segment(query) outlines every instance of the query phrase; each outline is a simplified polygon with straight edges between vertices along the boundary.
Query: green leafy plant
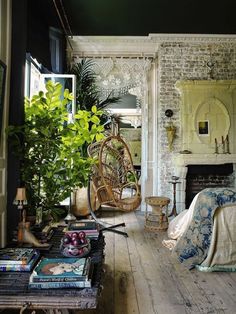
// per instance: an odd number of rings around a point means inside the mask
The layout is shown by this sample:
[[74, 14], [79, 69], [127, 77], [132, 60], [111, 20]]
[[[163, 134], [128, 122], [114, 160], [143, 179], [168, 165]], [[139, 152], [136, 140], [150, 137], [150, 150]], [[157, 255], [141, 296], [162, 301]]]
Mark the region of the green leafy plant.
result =
[[25, 123], [21, 126], [9, 126], [7, 130], [9, 140], [12, 147], [21, 161], [21, 177], [26, 187], [29, 204], [29, 208], [34, 210], [39, 207], [42, 207], [44, 211], [51, 210], [58, 204], [69, 196], [75, 187], [81, 187], [87, 185], [90, 170], [94, 160], [82, 154], [81, 148], [86, 144], [87, 145], [95, 140], [98, 141], [102, 139], [104, 128], [100, 121], [103, 111], [98, 110], [96, 106], [92, 106], [90, 110], [77, 110], [72, 122], [66, 108], [74, 95], [65, 90], [62, 98], [62, 88], [61, 84], [49, 81], [46, 85], [46, 93], [40, 92], [31, 99], [25, 99]]

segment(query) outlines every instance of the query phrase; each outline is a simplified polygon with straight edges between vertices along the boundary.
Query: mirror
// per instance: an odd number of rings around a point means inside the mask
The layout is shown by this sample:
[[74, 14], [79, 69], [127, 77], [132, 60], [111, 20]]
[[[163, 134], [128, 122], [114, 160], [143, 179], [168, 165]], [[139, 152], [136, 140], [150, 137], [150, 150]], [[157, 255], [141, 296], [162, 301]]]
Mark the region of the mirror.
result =
[[3, 115], [4, 101], [5, 88], [6, 74], [6, 66], [0, 59], [0, 133], [2, 130]]

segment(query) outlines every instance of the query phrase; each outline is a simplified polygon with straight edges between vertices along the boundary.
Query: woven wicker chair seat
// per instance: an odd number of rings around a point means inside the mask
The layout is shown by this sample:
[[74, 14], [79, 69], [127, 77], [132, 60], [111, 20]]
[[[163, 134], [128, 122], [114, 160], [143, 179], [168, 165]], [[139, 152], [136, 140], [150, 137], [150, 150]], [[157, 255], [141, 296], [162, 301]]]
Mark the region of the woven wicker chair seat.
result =
[[[137, 181], [130, 152], [128, 147], [124, 140], [119, 136], [108, 136], [105, 140], [91, 144], [88, 148], [88, 153], [90, 157], [97, 158], [98, 162], [94, 165], [91, 178], [93, 186], [96, 192], [97, 197], [101, 205], [105, 204], [116, 207], [124, 211], [129, 211], [137, 209], [141, 203], [140, 188]], [[127, 197], [127, 189], [131, 195]]]

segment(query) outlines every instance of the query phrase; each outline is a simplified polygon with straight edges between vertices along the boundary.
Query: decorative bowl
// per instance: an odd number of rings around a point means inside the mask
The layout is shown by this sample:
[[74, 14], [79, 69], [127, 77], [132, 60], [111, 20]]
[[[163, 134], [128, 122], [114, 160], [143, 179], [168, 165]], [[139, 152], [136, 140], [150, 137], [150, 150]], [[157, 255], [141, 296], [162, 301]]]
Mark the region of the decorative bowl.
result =
[[85, 233], [81, 238], [80, 236], [81, 232], [69, 232], [65, 234], [61, 240], [60, 249], [63, 256], [68, 257], [77, 257], [79, 258], [84, 257], [90, 253], [91, 249], [90, 241], [85, 235]]

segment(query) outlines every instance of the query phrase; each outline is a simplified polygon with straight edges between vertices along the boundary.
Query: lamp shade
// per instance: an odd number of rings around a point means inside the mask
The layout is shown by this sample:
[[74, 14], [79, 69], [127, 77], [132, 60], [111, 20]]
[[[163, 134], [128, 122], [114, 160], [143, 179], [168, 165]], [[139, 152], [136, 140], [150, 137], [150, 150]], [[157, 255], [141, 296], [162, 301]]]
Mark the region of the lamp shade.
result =
[[15, 199], [18, 200], [22, 201], [25, 200], [26, 200], [26, 189], [24, 188], [17, 188], [17, 191]]
[[23, 187], [24, 188], [17, 188], [17, 191], [16, 196], [14, 202], [14, 204], [20, 204], [18, 203], [27, 204], [26, 191], [27, 190]]

